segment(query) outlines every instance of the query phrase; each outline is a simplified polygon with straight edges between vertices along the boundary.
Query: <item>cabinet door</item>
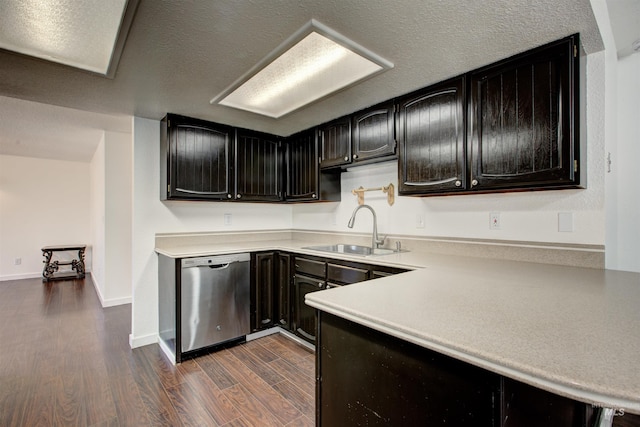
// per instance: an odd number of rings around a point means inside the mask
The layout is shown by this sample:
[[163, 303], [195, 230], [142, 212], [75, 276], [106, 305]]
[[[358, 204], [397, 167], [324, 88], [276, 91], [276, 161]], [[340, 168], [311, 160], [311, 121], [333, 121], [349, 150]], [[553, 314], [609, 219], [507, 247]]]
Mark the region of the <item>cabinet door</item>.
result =
[[166, 116], [162, 123], [161, 148], [161, 199], [226, 199], [232, 197], [233, 189], [231, 167], [233, 160], [232, 153], [233, 131], [232, 127], [171, 114]]
[[286, 145], [287, 149], [286, 157], [287, 169], [287, 184], [286, 199], [297, 201], [310, 201], [319, 199], [319, 173], [318, 146], [315, 132], [311, 131], [307, 131], [296, 135], [289, 138]]
[[279, 253], [276, 258], [277, 270], [276, 280], [277, 292], [277, 314], [276, 321], [277, 325], [287, 329], [291, 329], [291, 323], [290, 319], [291, 315], [291, 260], [291, 255], [283, 253]]
[[317, 327], [316, 310], [312, 307], [305, 304], [305, 295], [312, 292], [318, 291], [323, 289], [325, 285], [324, 280], [297, 274], [294, 277], [295, 299], [295, 333], [311, 343], [315, 343], [316, 339], [316, 331]]
[[474, 190], [566, 186], [579, 185], [578, 163], [578, 147], [577, 116], [574, 112], [578, 94], [578, 78], [577, 35], [545, 46], [471, 73], [471, 104], [470, 108], [472, 160], [472, 186]]
[[465, 131], [464, 104], [465, 100], [465, 80], [463, 76], [430, 87], [402, 99], [399, 104], [399, 194], [425, 194], [466, 190]]
[[352, 155], [351, 148], [351, 121], [350, 117], [343, 117], [318, 127], [318, 134], [321, 158], [321, 168], [327, 168], [345, 165], [350, 163]]
[[236, 146], [236, 189], [235, 200], [240, 201], [280, 201], [282, 197], [282, 165], [281, 144], [277, 136], [245, 130], [238, 128]]
[[352, 157], [354, 162], [360, 162], [387, 156], [394, 156], [396, 152], [395, 129], [395, 107], [393, 103], [388, 103], [383, 105], [377, 106], [356, 114], [353, 117], [352, 145], [353, 149], [353, 153]]
[[273, 252], [267, 252], [263, 253], [256, 253], [254, 256], [254, 276], [252, 290], [252, 324], [253, 330], [260, 330], [272, 326], [274, 322], [274, 308], [275, 270], [276, 266], [275, 261], [276, 254]]
[[481, 426], [494, 427], [499, 425], [499, 376], [471, 365], [327, 313], [320, 310], [320, 330], [317, 345], [317, 398], [316, 426], [369, 425], [402, 426]]

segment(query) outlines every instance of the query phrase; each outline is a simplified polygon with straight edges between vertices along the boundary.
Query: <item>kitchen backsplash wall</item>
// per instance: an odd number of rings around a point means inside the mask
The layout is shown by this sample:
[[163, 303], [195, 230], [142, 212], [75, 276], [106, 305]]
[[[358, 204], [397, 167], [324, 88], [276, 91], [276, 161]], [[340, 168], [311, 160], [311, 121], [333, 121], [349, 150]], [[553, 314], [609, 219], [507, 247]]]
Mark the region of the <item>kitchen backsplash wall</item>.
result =
[[[425, 197], [397, 197], [393, 206], [388, 205], [386, 194], [380, 191], [365, 192], [365, 203], [371, 205], [377, 213], [379, 233], [436, 237], [444, 238], [480, 239], [600, 245], [604, 244], [604, 215], [602, 198], [597, 179], [592, 179], [588, 190], [568, 190], [472, 195]], [[357, 204], [357, 198], [350, 190], [360, 187], [381, 187], [392, 183], [397, 187], [397, 167], [395, 161], [358, 168], [342, 173], [342, 201], [338, 203], [295, 205], [293, 209], [293, 229], [372, 232], [372, 214], [364, 209], [358, 212], [353, 230], [346, 227], [350, 217]], [[570, 213], [573, 218], [573, 232], [560, 232], [558, 226], [558, 213]], [[500, 229], [490, 229], [490, 216], [492, 212], [499, 213]]]

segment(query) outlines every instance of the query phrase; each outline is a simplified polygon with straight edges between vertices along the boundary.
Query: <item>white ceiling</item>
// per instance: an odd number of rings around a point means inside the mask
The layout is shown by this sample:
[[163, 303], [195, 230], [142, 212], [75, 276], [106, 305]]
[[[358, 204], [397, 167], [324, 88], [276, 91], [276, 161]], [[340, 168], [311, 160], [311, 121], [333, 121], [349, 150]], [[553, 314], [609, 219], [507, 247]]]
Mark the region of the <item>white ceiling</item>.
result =
[[[36, 155], [47, 147], [64, 145], [87, 138], [95, 143], [96, 126], [109, 126], [122, 132], [122, 115], [159, 119], [170, 112], [273, 133], [285, 136], [312, 126], [574, 33], [580, 33], [585, 53], [592, 53], [604, 49], [589, 0], [395, 0], [295, 0], [261, 1], [249, 0], [217, 1], [141, 0], [114, 78], [110, 79], [69, 67], [0, 50], [0, 153], [19, 155], [19, 146], [29, 146], [29, 155]], [[278, 120], [221, 106], [210, 105], [209, 101], [257, 63], [283, 41], [313, 17], [395, 64], [393, 69]], [[46, 112], [47, 107], [21, 102], [17, 99], [63, 107]], [[639, 0], [610, 0], [637, 4]], [[12, 0], [0, 0], [0, 14], [4, 3]], [[70, 152], [84, 151], [76, 145]], [[67, 109], [83, 110], [71, 113]], [[95, 118], [89, 112], [99, 113]]]
[[0, 96], [0, 154], [53, 159], [85, 162], [89, 162], [102, 138], [105, 131], [131, 133], [131, 117], [122, 115], [118, 116], [89, 112]]

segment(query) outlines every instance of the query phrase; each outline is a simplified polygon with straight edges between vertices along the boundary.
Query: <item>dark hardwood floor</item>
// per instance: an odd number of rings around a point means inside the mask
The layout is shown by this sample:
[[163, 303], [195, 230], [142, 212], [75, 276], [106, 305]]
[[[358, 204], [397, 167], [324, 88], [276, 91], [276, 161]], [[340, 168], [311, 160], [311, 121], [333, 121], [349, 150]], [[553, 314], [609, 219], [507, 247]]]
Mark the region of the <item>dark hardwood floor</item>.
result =
[[197, 358], [175, 366], [168, 362], [156, 344], [131, 350], [128, 343], [131, 319], [131, 305], [101, 308], [91, 281], [87, 279], [43, 283], [39, 278], [0, 282], [0, 426], [314, 426], [314, 354], [280, 335], [273, 335]]

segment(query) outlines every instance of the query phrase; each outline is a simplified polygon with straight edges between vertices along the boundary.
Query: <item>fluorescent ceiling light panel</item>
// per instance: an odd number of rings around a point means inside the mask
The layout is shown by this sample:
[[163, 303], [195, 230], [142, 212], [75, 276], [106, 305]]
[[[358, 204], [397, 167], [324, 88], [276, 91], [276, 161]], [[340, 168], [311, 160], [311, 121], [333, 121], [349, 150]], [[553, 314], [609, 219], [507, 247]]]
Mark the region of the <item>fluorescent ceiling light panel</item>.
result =
[[131, 1], [125, 0], [59, 0], [55, 1], [41, 0], [21, 0], [17, 1], [3, 1], [0, 10], [0, 48], [109, 76], [111, 69], [115, 72], [113, 65], [117, 64], [138, 0]]
[[306, 105], [393, 67], [392, 63], [382, 58], [313, 19], [256, 66], [210, 102], [248, 111], [274, 118], [279, 118]]

